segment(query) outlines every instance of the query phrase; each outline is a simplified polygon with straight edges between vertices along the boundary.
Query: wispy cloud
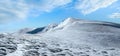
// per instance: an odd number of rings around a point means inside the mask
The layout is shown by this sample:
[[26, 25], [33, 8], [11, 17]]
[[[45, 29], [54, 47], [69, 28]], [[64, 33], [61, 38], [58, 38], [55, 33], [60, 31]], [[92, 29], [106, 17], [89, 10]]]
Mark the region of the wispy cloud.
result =
[[18, 19], [24, 19], [26, 16], [29, 8], [27, 6], [23, 1], [17, 1], [7, 0], [4, 0], [0, 1], [0, 23], [3, 23], [4, 22], [13, 20]]
[[42, 11], [49, 12], [58, 7], [64, 6], [73, 1], [71, 0], [58, 0], [60, 1], [56, 0], [44, 0], [41, 5], [38, 6], [38, 8]]
[[59, 7], [64, 7], [64, 9], [66, 5], [69, 5], [69, 3], [73, 3], [75, 4], [72, 4], [72, 8], [75, 9], [76, 9], [86, 15], [87, 14], [89, 14], [101, 8], [105, 8], [109, 6], [118, 0], [93, 0], [95, 1], [91, 0], [75, 0], [77, 1], [71, 0], [58, 0], [60, 1], [56, 0], [3, 0], [1, 1], [0, 2], [0, 23], [11, 21], [15, 20], [19, 20], [27, 18], [28, 14], [30, 16], [37, 14], [38, 15], [39, 13], [50, 12]]
[[113, 13], [107, 17], [114, 19], [120, 19], [120, 13], [116, 12], [118, 13]]
[[73, 0], [58, 0], [60, 1], [56, 0], [3, 0], [1, 1], [0, 2], [0, 23], [8, 22], [9, 21], [18, 20], [25, 19], [28, 15], [30, 12], [34, 10], [39, 11], [38, 13], [41, 12], [49, 12], [58, 7], [63, 6], [71, 2]]
[[78, 4], [76, 5], [76, 9], [77, 9], [82, 12], [82, 13], [86, 15], [86, 14], [90, 14], [90, 13], [94, 12], [99, 9], [108, 7], [109, 6], [118, 0], [81, 0], [83, 1], [79, 0]]

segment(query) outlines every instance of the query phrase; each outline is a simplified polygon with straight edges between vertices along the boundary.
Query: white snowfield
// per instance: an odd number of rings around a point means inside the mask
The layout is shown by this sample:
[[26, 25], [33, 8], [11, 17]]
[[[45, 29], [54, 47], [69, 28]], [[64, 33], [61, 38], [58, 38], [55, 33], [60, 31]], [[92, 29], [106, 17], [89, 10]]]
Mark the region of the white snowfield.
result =
[[35, 29], [31, 29], [27, 28], [14, 33], [9, 33], [0, 34], [0, 56], [120, 56], [120, 24], [112, 23], [108, 22], [96, 21], [92, 21], [77, 19], [72, 18], [68, 18], [59, 24], [52, 24], [45, 27], [37, 28]]

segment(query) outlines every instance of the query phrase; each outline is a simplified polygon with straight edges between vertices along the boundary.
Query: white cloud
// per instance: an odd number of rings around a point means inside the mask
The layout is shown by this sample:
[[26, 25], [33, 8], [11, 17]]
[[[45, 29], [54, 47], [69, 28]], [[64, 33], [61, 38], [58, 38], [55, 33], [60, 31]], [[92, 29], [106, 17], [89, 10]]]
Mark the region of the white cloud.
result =
[[39, 13], [46, 12], [50, 12], [59, 7], [63, 8], [64, 7], [70, 3], [74, 3], [72, 7], [76, 6], [76, 7], [72, 9], [77, 9], [83, 13], [84, 14], [89, 14], [101, 8], [105, 8], [109, 6], [113, 3], [117, 1], [118, 0], [93, 0], [95, 1], [91, 0], [77, 0], [74, 2], [72, 1], [74, 0], [3, 0], [1, 1], [0, 2], [0, 23], [5, 22], [16, 20], [21, 20], [27, 18], [27, 16], [32, 16], [32, 15], [36, 16], [34, 15], [39, 15]]
[[110, 15], [107, 17], [114, 19], [120, 19], [120, 13], [114, 13]]
[[58, 7], [66, 5], [72, 1], [73, 0], [58, 0], [60, 1], [56, 0], [3, 0], [1, 1], [0, 2], [0, 23], [11, 21], [16, 20], [26, 19], [25, 18], [29, 15], [27, 14], [31, 15], [32, 14], [31, 11], [33, 12], [35, 9], [35, 14], [37, 10], [39, 12], [37, 13], [44, 12], [49, 12]]
[[77, 9], [82, 12], [82, 13], [86, 15], [87, 14], [89, 14], [101, 8], [105, 8], [109, 6], [118, 0], [79, 0], [78, 4], [76, 5], [76, 9]]
[[49, 12], [58, 7], [66, 5], [70, 3], [71, 2], [73, 1], [71, 0], [58, 0], [60, 1], [56, 0], [42, 0], [44, 1], [39, 1], [42, 3], [38, 3], [34, 4], [33, 2], [33, 7], [39, 9], [39, 11]]
[[13, 20], [19, 19], [23, 19], [27, 16], [28, 8], [26, 4], [22, 1], [17, 1], [7, 0], [3, 0], [1, 1], [0, 2], [0, 23], [7, 22]]

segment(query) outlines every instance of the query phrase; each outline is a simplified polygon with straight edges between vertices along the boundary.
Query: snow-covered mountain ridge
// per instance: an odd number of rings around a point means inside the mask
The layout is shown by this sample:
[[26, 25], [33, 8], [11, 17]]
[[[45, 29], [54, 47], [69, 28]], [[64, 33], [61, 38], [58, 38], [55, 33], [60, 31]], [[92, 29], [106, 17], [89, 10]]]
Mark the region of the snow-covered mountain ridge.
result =
[[[34, 29], [33, 31], [37, 31], [37, 32], [33, 34], [36, 34], [40, 32], [45, 32], [53, 30], [56, 31], [54, 30], [61, 29], [67, 27], [72, 28], [70, 27], [69, 26], [75, 26], [79, 25], [79, 26], [83, 27], [88, 24], [89, 25], [99, 26], [104, 27], [102, 26], [110, 27], [114, 28], [112, 27], [116, 28], [120, 28], [120, 24], [108, 22], [96, 21], [92, 21], [79, 19], [71, 18], [72, 17], [68, 18], [59, 24], [51, 24], [47, 26]], [[28, 33], [29, 31], [32, 32], [32, 30], [30, 31], [29, 29]], [[93, 26], [88, 26], [91, 27]], [[74, 28], [76, 27], [72, 27]], [[94, 28], [95, 28], [95, 27], [94, 26]], [[99, 31], [99, 30], [98, 29], [98, 31]]]
[[0, 56], [120, 56], [120, 33], [120, 24], [108, 22], [96, 21], [83, 20], [79, 19], [72, 18], [68, 18], [59, 24], [51, 24], [47, 26], [34, 29], [28, 29], [30, 28], [23, 29], [17, 32], [13, 33], [9, 33], [0, 34]]

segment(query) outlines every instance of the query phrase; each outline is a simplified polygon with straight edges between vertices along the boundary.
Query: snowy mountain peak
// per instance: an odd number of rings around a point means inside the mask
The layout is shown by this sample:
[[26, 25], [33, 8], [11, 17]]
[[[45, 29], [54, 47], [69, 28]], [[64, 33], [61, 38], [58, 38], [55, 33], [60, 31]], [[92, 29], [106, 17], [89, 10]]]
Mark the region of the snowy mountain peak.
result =
[[78, 20], [79, 19], [77, 19], [71, 17], [67, 18], [65, 21], [64, 19], [64, 23], [71, 23]]
[[72, 24], [74, 22], [80, 20], [78, 19], [77, 19], [70, 17], [66, 19], [64, 21], [58, 25], [58, 27], [64, 27], [64, 26]]

